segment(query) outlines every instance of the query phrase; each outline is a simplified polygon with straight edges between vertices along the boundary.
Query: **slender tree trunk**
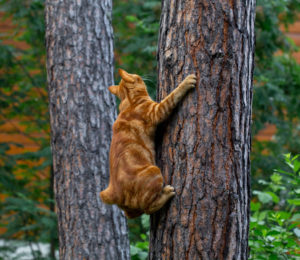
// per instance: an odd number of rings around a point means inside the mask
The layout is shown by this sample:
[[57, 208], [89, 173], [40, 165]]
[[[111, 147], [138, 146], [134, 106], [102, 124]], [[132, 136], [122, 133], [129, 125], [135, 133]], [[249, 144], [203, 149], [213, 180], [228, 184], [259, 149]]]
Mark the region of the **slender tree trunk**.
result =
[[[54, 193], [54, 179], [53, 166], [51, 166], [50, 171], [50, 177], [49, 194], [50, 201], [49, 206], [49, 210], [54, 213], [55, 213]], [[55, 254], [56, 242], [56, 232], [51, 232], [49, 256], [52, 260], [55, 259], [56, 259]]]
[[195, 73], [198, 79], [197, 87], [189, 93], [157, 135], [157, 160], [167, 184], [175, 186], [176, 195], [168, 205], [151, 218], [150, 250], [149, 259], [219, 259], [248, 259], [248, 239], [250, 188], [250, 162], [249, 157], [251, 140], [250, 136], [254, 42], [254, 30], [255, 0], [238, 1], [222, 0], [211, 1], [205, 0], [163, 0], [158, 55], [159, 68], [158, 79], [159, 85], [157, 93], [158, 100], [162, 100], [188, 74]]
[[60, 259], [97, 259], [115, 260], [120, 259], [129, 259], [129, 242], [127, 232], [127, 224], [124, 216], [118, 208], [104, 205], [99, 199], [99, 192], [106, 187], [108, 180], [108, 162], [109, 146], [111, 138], [111, 128], [116, 116], [116, 107], [114, 99], [109, 93], [108, 86], [113, 85], [113, 34], [111, 24], [111, 12], [112, 4], [111, 0], [94, 1], [90, 0], [74, 0], [54, 1], [46, 0], [46, 23], [47, 65], [50, 105], [51, 126], [52, 136], [51, 142], [53, 155], [54, 187], [58, 219]]

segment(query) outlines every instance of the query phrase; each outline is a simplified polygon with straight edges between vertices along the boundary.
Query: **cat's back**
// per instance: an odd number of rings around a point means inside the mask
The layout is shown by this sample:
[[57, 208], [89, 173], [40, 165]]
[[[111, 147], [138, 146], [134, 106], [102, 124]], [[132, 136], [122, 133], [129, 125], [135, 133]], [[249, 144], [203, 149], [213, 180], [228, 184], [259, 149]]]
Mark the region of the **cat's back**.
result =
[[[154, 159], [154, 136], [155, 128], [147, 118], [145, 110], [141, 109], [127, 109], [120, 113], [113, 126], [113, 133], [111, 147], [111, 154], [118, 162], [126, 157], [134, 158], [137, 162], [139, 161], [145, 163], [152, 162]], [[146, 155], [141, 157], [141, 154]]]
[[149, 135], [153, 132], [154, 127], [151, 123], [151, 121], [148, 117], [148, 112], [152, 107], [152, 103], [155, 103], [153, 102], [144, 102], [143, 104], [132, 107], [130, 107], [121, 112], [118, 116], [113, 126], [113, 135], [116, 135], [124, 133], [131, 134], [129, 133], [144, 135], [144, 134]]

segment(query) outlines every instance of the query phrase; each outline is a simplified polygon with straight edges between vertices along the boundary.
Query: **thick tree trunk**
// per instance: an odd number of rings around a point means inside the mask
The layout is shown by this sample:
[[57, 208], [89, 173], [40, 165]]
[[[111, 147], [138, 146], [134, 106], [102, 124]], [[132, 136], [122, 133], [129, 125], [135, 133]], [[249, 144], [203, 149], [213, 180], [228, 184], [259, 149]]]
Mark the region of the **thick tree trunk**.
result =
[[47, 66], [50, 102], [50, 106], [54, 176], [54, 185], [59, 229], [60, 259], [104, 259], [108, 260], [129, 259], [129, 242], [127, 234], [127, 224], [123, 214], [117, 207], [106, 206], [100, 201], [99, 192], [107, 186], [108, 178], [108, 158], [112, 124], [116, 117], [116, 107], [114, 99], [108, 90], [108, 86], [113, 85], [113, 34], [111, 24], [111, 12], [112, 4], [110, 0], [93, 1], [89, 0], [77, 0], [52, 1], [48, 0], [46, 4], [46, 31], [47, 53]]
[[159, 68], [157, 98], [161, 101], [187, 74], [196, 73], [198, 80], [197, 87], [189, 93], [157, 135], [157, 161], [167, 183], [175, 187], [176, 195], [168, 205], [151, 218], [150, 250], [150, 259], [247, 259], [250, 192], [250, 162], [249, 157], [251, 140], [250, 136], [254, 42], [254, 30], [255, 0], [238, 1], [178, 0], [163, 0], [158, 54]]

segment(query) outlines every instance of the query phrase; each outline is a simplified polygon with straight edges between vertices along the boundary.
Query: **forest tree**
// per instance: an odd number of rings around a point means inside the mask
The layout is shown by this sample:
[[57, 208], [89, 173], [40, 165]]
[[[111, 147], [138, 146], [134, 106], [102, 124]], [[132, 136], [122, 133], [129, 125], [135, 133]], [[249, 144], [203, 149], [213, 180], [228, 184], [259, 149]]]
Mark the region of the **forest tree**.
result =
[[149, 259], [248, 259], [248, 238], [250, 195], [250, 161], [251, 131], [252, 79], [253, 73], [255, 1], [221, 1], [193, 0], [189, 1], [171, 0], [163, 0], [158, 49], [158, 81], [157, 100], [161, 100], [170, 93], [185, 76], [192, 73], [197, 75], [197, 88], [191, 91], [171, 117], [167, 123], [162, 125], [157, 135], [157, 162], [167, 183], [175, 187], [176, 194], [169, 204], [151, 218], [150, 248]]
[[53, 156], [54, 186], [58, 220], [60, 259], [105, 259], [109, 260], [122, 259], [129, 259], [129, 243], [127, 231], [127, 224], [124, 215], [118, 208], [105, 205], [100, 201], [99, 192], [107, 186], [109, 176], [108, 169], [108, 158], [111, 135], [111, 129], [117, 113], [115, 101], [108, 90], [108, 86], [113, 85], [113, 34], [111, 24], [111, 14], [112, 4], [111, 0], [95, 1], [90, 0], [82, 1], [46, 1], [46, 32], [47, 54], [47, 68], [49, 91], [51, 130], [51, 143]]

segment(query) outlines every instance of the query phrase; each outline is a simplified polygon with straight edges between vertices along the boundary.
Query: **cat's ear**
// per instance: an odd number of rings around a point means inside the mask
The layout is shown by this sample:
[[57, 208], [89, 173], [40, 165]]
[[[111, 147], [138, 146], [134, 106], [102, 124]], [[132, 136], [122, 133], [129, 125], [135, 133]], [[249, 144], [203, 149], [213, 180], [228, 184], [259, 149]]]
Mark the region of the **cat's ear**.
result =
[[112, 85], [114, 86], [110, 86], [108, 89], [111, 93], [117, 96], [118, 96], [118, 90], [119, 86], [117, 85]]
[[135, 81], [134, 77], [133, 77], [128, 73], [124, 70], [123, 69], [119, 69], [118, 71], [122, 79], [129, 83], [134, 83]]

